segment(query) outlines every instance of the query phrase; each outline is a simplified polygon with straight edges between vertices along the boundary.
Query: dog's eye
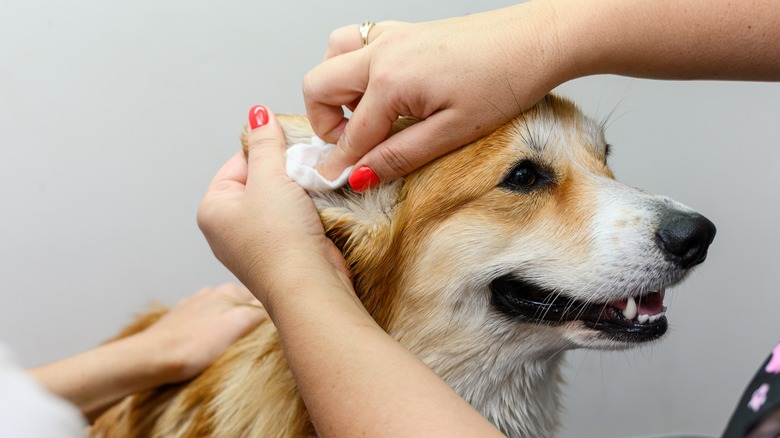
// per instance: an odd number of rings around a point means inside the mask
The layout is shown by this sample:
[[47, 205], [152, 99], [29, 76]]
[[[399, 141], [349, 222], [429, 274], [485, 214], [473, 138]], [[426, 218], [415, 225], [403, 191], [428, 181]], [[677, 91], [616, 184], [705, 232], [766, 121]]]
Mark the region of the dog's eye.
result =
[[504, 184], [511, 188], [529, 188], [535, 185], [539, 179], [539, 175], [534, 165], [531, 162], [525, 161], [519, 164], [511, 170], [504, 181]]

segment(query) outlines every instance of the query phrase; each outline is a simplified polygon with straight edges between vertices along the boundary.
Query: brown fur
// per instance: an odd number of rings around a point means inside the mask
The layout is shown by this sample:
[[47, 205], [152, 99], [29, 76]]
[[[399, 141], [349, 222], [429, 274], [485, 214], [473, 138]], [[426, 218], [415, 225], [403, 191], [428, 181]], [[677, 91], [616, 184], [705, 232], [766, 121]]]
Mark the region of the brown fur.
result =
[[[546, 263], [572, 278], [569, 267], [588, 264], [595, 245], [584, 224], [592, 222], [598, 207], [596, 193], [613, 176], [606, 164], [606, 149], [600, 125], [586, 118], [569, 102], [549, 95], [543, 102], [488, 136], [439, 159], [401, 180], [359, 196], [346, 190], [314, 197], [327, 233], [341, 249], [353, 273], [356, 292], [370, 314], [389, 333], [416, 354], [488, 418], [510, 435], [549, 436], [557, 423], [560, 350], [591, 344], [604, 348], [627, 347], [601, 338], [574, 321], [556, 325], [517, 322], [492, 308], [484, 285], [495, 273], [484, 269], [505, 269], [501, 258], [517, 253], [516, 247], [535, 254], [523, 263]], [[315, 434], [284, 358], [274, 325], [265, 323], [234, 345], [200, 376], [184, 384], [165, 387], [130, 396], [101, 417], [93, 427], [93, 435], [101, 437], [176, 437], [219, 436], [295, 437]], [[532, 159], [554, 170], [549, 188], [521, 194], [498, 187], [514, 163]], [[312, 135], [307, 121], [303, 117], [279, 116], [289, 145]], [[122, 334], [126, 335], [144, 328], [160, 316], [159, 312], [146, 315]], [[636, 291], [611, 291], [600, 300], [606, 302]], [[480, 384], [479, 375], [496, 375]]]

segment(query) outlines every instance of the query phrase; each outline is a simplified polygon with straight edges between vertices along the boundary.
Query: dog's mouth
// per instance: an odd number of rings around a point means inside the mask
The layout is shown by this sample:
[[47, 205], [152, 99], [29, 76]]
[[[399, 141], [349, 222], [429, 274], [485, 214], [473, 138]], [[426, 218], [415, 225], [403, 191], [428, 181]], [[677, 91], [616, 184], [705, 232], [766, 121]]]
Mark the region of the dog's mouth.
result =
[[563, 296], [559, 293], [541, 288], [525, 280], [504, 276], [493, 281], [490, 286], [493, 304], [503, 312], [528, 322], [553, 324], [571, 321], [580, 321], [587, 327], [601, 332], [614, 339], [626, 342], [644, 342], [659, 338], [666, 332], [668, 325], [663, 304], [664, 290], [639, 295], [615, 301], [598, 303], [578, 300]]

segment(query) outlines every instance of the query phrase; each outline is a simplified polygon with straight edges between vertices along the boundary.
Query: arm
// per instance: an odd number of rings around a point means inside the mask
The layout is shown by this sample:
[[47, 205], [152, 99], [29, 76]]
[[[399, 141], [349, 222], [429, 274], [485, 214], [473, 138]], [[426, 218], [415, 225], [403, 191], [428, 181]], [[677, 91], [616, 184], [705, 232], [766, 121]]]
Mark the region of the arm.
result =
[[89, 419], [93, 419], [115, 402], [133, 393], [169, 383], [184, 381], [197, 375], [209, 365], [230, 345], [264, 320], [264, 312], [257, 308], [258, 302], [242, 287], [229, 283], [216, 288], [206, 288], [193, 296], [184, 299], [155, 323], [143, 331], [60, 361], [28, 370], [29, 374], [50, 391], [76, 405]]
[[422, 362], [385, 333], [372, 319], [354, 294], [341, 254], [325, 235], [317, 212], [305, 191], [286, 176], [284, 162], [285, 144], [281, 129], [273, 115], [262, 107], [254, 107], [251, 113], [248, 156], [248, 162], [239, 151], [218, 173], [203, 199], [198, 214], [199, 224], [215, 254], [264, 304], [278, 329], [288, 362], [319, 435], [341, 437], [364, 436], [500, 436], [496, 429], [450, 388]]
[[695, 0], [588, 1], [556, 0], [553, 4], [562, 47], [560, 64], [564, 65], [563, 81], [587, 75], [606, 73], [658, 79], [706, 79], [780, 81], [780, 9], [774, 0], [757, 0], [738, 2]]
[[[317, 135], [338, 145], [321, 168], [326, 177], [335, 177], [348, 165], [367, 166], [382, 180], [391, 180], [404, 175], [443, 154], [476, 139], [521, 113], [559, 84], [582, 76], [607, 73], [661, 79], [780, 80], [780, 10], [774, 0], [731, 2], [719, 0], [537, 0], [494, 11], [419, 24], [380, 23], [371, 30], [367, 47], [363, 47], [355, 25], [340, 28], [331, 34], [326, 61], [309, 72], [302, 83], [307, 112]], [[424, 119], [422, 123], [386, 139], [392, 122], [402, 114]], [[344, 116], [343, 105], [354, 110], [349, 124]]]
[[[278, 328], [288, 362], [319, 435], [324, 437], [397, 436], [487, 437], [501, 435], [484, 418], [461, 398], [422, 362], [383, 331], [370, 317], [356, 298], [345, 277], [333, 274], [333, 268], [321, 259], [317, 268], [314, 260], [304, 266], [312, 269], [305, 279], [281, 278], [276, 290], [269, 290], [268, 302], [272, 309], [272, 317]], [[290, 291], [306, 291], [306, 296], [302, 297]], [[255, 286], [251, 290], [259, 290], [265, 286]]]

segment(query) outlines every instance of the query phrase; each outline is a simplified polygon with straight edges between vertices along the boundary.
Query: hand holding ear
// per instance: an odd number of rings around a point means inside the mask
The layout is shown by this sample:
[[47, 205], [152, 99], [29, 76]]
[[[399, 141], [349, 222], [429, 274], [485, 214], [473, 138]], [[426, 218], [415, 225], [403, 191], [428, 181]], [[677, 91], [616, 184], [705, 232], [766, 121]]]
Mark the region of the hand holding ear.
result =
[[[554, 46], [548, 45], [550, 38], [549, 29], [525, 26], [531, 18], [548, 12], [542, 6], [524, 4], [512, 8], [450, 19], [416, 24], [383, 21], [371, 28], [365, 48], [356, 25], [341, 28], [331, 34], [325, 61], [308, 73], [304, 80], [303, 89], [308, 116], [317, 135], [337, 146], [320, 169], [326, 178], [333, 178], [350, 165], [357, 165], [356, 169], [368, 168], [383, 181], [395, 179], [452, 150], [485, 135], [532, 105], [557, 84], [557, 76], [550, 71], [549, 59], [555, 55]], [[400, 116], [413, 116], [423, 121], [387, 139], [392, 124]], [[525, 41], [524, 50], [507, 50], [518, 39]], [[344, 118], [344, 107], [354, 110], [351, 119]]]
[[342, 254], [326, 236], [318, 214], [310, 197], [301, 187], [287, 176], [285, 168], [285, 155], [286, 145], [282, 129], [273, 113], [265, 107], [259, 105], [252, 108], [249, 115], [248, 156], [239, 151], [218, 171], [202, 200], [198, 213], [198, 223], [217, 258], [272, 312], [271, 295], [275, 292], [290, 294], [297, 290], [288, 283], [300, 277], [301, 270], [305, 269], [309, 275], [337, 275], [349, 281]]

